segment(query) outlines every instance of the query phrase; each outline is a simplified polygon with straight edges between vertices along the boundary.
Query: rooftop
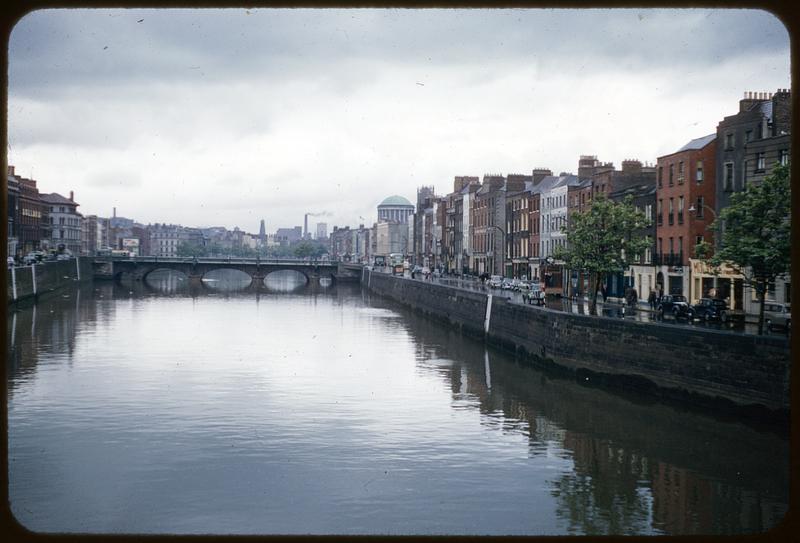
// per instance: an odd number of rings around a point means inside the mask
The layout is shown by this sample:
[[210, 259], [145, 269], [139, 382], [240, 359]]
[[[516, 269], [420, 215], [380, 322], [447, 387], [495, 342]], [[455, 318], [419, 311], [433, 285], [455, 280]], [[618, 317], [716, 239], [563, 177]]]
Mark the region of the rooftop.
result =
[[410, 201], [404, 197], [397, 195], [393, 195], [384, 199], [378, 206], [407, 206], [414, 207]]

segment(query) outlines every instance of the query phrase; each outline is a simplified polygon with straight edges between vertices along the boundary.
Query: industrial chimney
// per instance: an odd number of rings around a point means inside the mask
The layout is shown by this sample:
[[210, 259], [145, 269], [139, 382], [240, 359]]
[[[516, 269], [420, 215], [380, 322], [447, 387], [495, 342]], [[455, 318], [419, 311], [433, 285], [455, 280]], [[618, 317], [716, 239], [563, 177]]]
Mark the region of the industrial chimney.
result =
[[71, 189], [70, 194], [69, 198], [71, 200], [69, 201], [74, 201], [74, 193]]

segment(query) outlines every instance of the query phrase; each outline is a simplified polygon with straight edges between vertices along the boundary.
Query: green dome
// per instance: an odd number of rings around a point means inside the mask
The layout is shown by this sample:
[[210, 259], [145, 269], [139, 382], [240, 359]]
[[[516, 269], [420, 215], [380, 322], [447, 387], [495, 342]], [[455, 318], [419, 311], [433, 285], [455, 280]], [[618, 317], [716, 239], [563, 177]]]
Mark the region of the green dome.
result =
[[413, 204], [407, 199], [401, 196], [397, 195], [393, 195], [388, 197], [381, 202], [378, 206], [409, 206], [413, 207]]

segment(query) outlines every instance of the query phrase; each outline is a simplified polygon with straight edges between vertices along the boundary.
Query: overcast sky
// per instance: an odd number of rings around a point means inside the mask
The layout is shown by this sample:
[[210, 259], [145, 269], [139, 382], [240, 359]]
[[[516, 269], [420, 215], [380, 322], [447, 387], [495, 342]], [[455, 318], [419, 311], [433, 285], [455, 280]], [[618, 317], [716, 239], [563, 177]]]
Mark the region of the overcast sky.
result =
[[342, 226], [375, 221], [378, 202], [397, 193], [414, 202], [418, 185], [434, 185], [438, 194], [451, 193], [454, 175], [528, 173], [536, 166], [576, 173], [579, 154], [593, 154], [618, 166], [627, 157], [652, 163], [696, 137], [712, 133], [721, 119], [736, 112], [744, 91], [772, 91], [790, 87], [789, 35], [778, 19], [764, 11], [722, 10], [117, 10], [46, 10], [29, 14], [14, 27], [9, 44], [8, 155], [19, 174], [37, 179], [41, 192], [75, 193], [81, 213], [108, 216], [113, 212], [143, 222], [170, 222], [193, 226], [221, 225], [256, 232], [263, 217], [269, 231], [303, 224], [304, 212], [327, 213], [308, 220]]

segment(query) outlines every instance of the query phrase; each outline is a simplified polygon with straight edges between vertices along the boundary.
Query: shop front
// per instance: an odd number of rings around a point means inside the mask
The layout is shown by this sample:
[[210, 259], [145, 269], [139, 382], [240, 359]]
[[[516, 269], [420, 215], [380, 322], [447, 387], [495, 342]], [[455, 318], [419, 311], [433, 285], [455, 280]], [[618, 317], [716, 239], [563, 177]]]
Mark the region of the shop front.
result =
[[725, 300], [731, 309], [741, 311], [745, 309], [744, 282], [742, 275], [737, 273], [728, 265], [724, 264], [717, 269], [713, 269], [702, 260], [690, 259], [691, 275], [691, 289], [689, 298], [694, 304], [701, 298], [711, 298]]

